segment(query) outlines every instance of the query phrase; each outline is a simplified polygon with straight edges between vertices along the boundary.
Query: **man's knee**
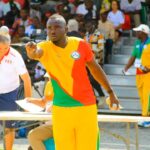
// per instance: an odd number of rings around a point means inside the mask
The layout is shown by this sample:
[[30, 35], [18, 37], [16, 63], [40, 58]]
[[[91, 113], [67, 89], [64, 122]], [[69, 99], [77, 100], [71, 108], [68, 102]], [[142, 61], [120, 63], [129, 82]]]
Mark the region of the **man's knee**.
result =
[[31, 141], [35, 140], [36, 136], [36, 132], [33, 130], [32, 130], [28, 133], [28, 137], [27, 137], [30, 142], [33, 142]]

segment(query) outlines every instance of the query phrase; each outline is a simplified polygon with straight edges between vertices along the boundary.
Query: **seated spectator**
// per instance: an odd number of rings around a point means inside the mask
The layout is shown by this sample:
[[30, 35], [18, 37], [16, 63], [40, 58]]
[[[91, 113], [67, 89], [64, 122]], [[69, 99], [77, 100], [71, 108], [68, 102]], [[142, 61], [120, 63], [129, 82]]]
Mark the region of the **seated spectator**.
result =
[[[35, 150], [46, 150], [45, 146], [43, 142], [45, 140], [49, 138], [53, 137], [52, 124], [51, 122], [48, 122], [30, 131], [28, 135], [28, 139], [30, 144], [32, 149]], [[40, 99], [33, 98], [29, 98], [27, 99], [28, 101], [46, 109], [47, 112], [51, 112], [52, 106], [49, 104], [48, 103], [52, 100], [54, 95], [52, 86], [50, 81], [48, 81], [45, 88], [44, 94], [44, 98]]]
[[46, 72], [44, 68], [40, 62], [39, 61], [36, 65], [35, 69], [34, 82], [38, 82], [39, 81], [44, 80], [44, 76], [45, 72]]
[[[96, 29], [96, 25], [95, 27], [94, 22], [87, 22], [85, 25], [86, 33], [84, 39], [90, 44], [95, 55], [95, 58], [97, 62], [101, 65], [103, 64], [103, 58], [104, 42], [104, 38], [102, 34], [97, 30], [94, 29]], [[92, 85], [95, 90], [96, 88], [97, 93], [98, 91], [99, 96], [102, 96], [103, 98], [104, 94], [102, 90], [101, 87], [98, 83], [93, 77], [90, 73], [88, 70], [88, 72], [89, 78]], [[97, 102], [98, 104], [98, 99]]]
[[111, 4], [110, 0], [102, 0], [101, 8], [100, 11], [103, 12], [110, 11], [111, 5]]
[[107, 18], [108, 13], [106, 12], [102, 12], [100, 16], [100, 20], [98, 24], [98, 30], [104, 35], [105, 41], [105, 53], [104, 57], [105, 55], [104, 62], [107, 63], [108, 63], [109, 58], [112, 53], [112, 50], [113, 42], [115, 38], [115, 32], [114, 27], [112, 23], [113, 22], [108, 21]]
[[31, 23], [31, 17], [30, 19], [28, 10], [22, 9], [20, 12], [20, 18], [17, 18], [14, 23], [12, 27], [13, 31], [13, 35], [15, 33], [18, 27], [18, 26], [23, 25], [25, 27], [25, 31], [26, 33], [26, 29]]
[[140, 12], [142, 7], [141, 6], [141, 0], [120, 0], [120, 2], [121, 10], [126, 14], [130, 15], [131, 19], [134, 21], [134, 25], [137, 26], [139, 26], [141, 22], [140, 19]]
[[69, 36], [73, 36], [81, 38], [81, 36], [79, 32], [79, 23], [74, 19], [70, 19], [68, 22], [67, 27], [68, 25], [68, 31], [67, 35]]
[[5, 5], [3, 1], [0, 1], [0, 18], [1, 20], [4, 14], [3, 9], [4, 9], [4, 5]]
[[93, 7], [92, 9], [94, 14], [97, 10], [95, 5], [94, 5], [92, 0], [84, 0], [84, 3], [82, 3], [78, 6], [76, 10], [76, 14], [80, 14], [84, 16], [85, 15], [89, 12], [88, 11], [86, 8], [86, 5], [91, 5], [91, 2]]
[[107, 16], [108, 21], [112, 22], [114, 26], [115, 32], [115, 41], [116, 43], [119, 39], [121, 35], [122, 31], [122, 26], [124, 23], [124, 15], [119, 9], [119, 4], [117, 0], [112, 0], [111, 5], [112, 10], [108, 13], [108, 18]]
[[37, 16], [36, 16], [32, 18], [31, 17], [32, 22], [31, 25], [27, 26], [26, 29], [25, 33], [30, 37], [31, 36], [32, 36], [34, 30], [39, 30], [39, 32], [43, 30], [44, 28], [42, 24], [41, 23], [41, 22]]
[[21, 26], [18, 27], [17, 31], [13, 37], [12, 39], [12, 43], [18, 43], [22, 42], [22, 39], [26, 37], [25, 31], [25, 27], [21, 25]]
[[20, 5], [16, 2], [13, 1], [15, 0], [10, 0], [10, 1], [4, 4], [3, 7], [4, 18], [5, 24], [7, 27], [11, 28], [13, 24], [15, 19], [18, 17], [19, 17], [20, 11]]
[[[57, 11], [56, 12], [64, 17], [66, 20], [67, 22], [72, 16], [71, 11], [71, 7], [67, 4], [69, 3], [64, 2], [63, 4], [61, 1], [61, 3], [57, 5]], [[63, 0], [65, 1], [67, 0]]]
[[41, 22], [41, 15], [42, 17], [41, 10], [41, 0], [31, 0], [30, 5], [30, 16], [31, 18], [35, 17], [39, 17], [38, 18]]
[[103, 34], [99, 33], [101, 32], [97, 30], [96, 27], [95, 23], [90, 21], [90, 22], [85, 23], [86, 33], [84, 39], [90, 44], [93, 51], [95, 55], [95, 57], [98, 63], [101, 65], [103, 64], [103, 58], [104, 42], [104, 38]]
[[85, 0], [84, 2], [86, 10], [87, 10], [87, 12], [84, 17], [85, 21], [96, 20], [97, 20], [98, 17], [97, 10], [94, 6], [95, 6], [92, 0]]

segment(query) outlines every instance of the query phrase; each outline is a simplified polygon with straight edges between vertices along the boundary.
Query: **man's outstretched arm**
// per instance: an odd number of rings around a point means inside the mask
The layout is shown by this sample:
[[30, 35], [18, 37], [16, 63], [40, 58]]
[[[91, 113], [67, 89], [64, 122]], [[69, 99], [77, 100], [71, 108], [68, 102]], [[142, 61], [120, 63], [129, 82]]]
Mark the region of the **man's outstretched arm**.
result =
[[43, 55], [43, 50], [37, 47], [37, 44], [33, 42], [28, 42], [25, 47], [27, 52], [28, 57], [31, 59], [38, 59], [42, 57]]

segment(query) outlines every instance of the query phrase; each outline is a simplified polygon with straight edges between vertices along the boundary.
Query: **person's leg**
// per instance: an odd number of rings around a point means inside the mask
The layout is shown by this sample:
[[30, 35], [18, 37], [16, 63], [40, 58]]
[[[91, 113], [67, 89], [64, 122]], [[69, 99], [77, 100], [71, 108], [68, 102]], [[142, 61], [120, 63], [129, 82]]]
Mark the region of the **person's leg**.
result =
[[97, 150], [99, 149], [98, 144], [98, 136], [99, 136], [98, 132], [98, 128], [97, 113], [96, 105], [91, 105], [93, 106], [86, 106], [78, 108], [77, 112], [76, 113], [76, 131], [75, 129], [76, 137], [76, 150]]
[[141, 109], [142, 111], [143, 105], [142, 107], [143, 103], [143, 80], [142, 75], [136, 75], [136, 85], [138, 92], [139, 97], [140, 99]]
[[150, 77], [150, 73], [146, 73], [148, 74], [142, 75], [143, 77], [143, 82], [144, 82], [142, 91], [143, 93], [142, 108], [142, 116], [150, 116], [150, 83], [149, 85]]
[[[17, 103], [16, 105], [15, 101], [17, 98], [18, 89], [17, 89], [13, 91], [8, 93], [2, 94], [0, 94], [0, 111], [16, 111], [17, 109]], [[16, 122], [14, 121], [6, 121], [6, 129], [5, 127], [6, 134], [3, 136], [5, 136], [5, 140], [6, 150], [12, 150], [14, 140], [15, 136], [15, 132], [14, 129], [16, 126]]]
[[105, 45], [105, 60], [104, 58], [105, 61], [103, 62], [108, 63], [111, 55], [112, 55], [112, 51], [113, 41], [112, 39], [107, 39]]
[[139, 26], [141, 22], [140, 19], [140, 14], [135, 14], [133, 15], [134, 19], [135, 27]]
[[15, 130], [12, 128], [7, 128], [6, 127], [5, 132], [6, 133], [5, 138], [6, 150], [12, 150], [13, 145], [15, 137]]
[[53, 106], [53, 111], [52, 109], [53, 117], [53, 121], [52, 119], [53, 125], [53, 133], [54, 137], [55, 145], [56, 150], [76, 150], [75, 143], [75, 137], [74, 120], [74, 107], [63, 107]]
[[49, 138], [53, 137], [52, 126], [47, 124], [43, 124], [45, 125], [42, 125], [30, 131], [28, 135], [28, 139], [31, 146], [33, 150], [46, 150], [45, 146], [44, 145], [43, 141]]

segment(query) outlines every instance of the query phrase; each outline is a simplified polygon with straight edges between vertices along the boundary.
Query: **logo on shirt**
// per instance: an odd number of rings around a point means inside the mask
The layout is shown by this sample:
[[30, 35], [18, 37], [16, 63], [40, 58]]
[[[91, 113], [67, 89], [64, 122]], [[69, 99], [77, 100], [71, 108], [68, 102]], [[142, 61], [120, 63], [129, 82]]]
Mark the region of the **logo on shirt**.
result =
[[80, 58], [80, 54], [79, 53], [75, 51], [75, 52], [72, 53], [71, 56], [73, 58], [76, 60]]
[[6, 58], [5, 63], [10, 64], [12, 64], [12, 61], [7, 59]]

